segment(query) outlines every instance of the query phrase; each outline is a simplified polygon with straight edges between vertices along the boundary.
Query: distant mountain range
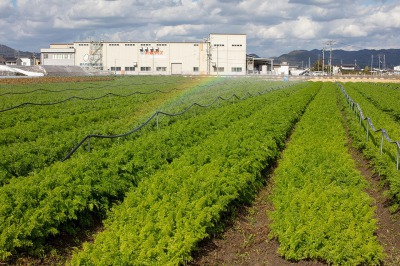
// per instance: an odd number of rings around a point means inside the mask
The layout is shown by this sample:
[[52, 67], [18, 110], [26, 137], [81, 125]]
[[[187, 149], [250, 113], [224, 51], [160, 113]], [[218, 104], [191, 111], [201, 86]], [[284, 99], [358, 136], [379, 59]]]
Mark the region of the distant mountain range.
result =
[[[400, 65], [400, 49], [389, 49], [373, 50], [366, 49], [362, 50], [356, 51], [332, 50], [332, 65], [352, 65], [356, 64], [359, 68], [364, 69], [366, 66], [371, 67], [371, 61], [374, 68], [385, 68], [383, 67], [390, 68]], [[302, 50], [296, 50], [286, 54], [273, 58], [278, 62], [288, 62], [290, 66], [308, 67], [310, 60], [311, 64], [311, 68], [319, 59], [322, 60], [323, 54], [322, 50], [315, 49], [310, 51]], [[325, 50], [325, 64], [329, 63], [330, 50]]]
[[6, 58], [17, 57], [31, 57], [33, 53], [38, 58], [40, 58], [40, 54], [38, 53], [29, 52], [25, 51], [18, 51], [12, 48], [5, 45], [0, 44], [0, 56], [2, 56]]

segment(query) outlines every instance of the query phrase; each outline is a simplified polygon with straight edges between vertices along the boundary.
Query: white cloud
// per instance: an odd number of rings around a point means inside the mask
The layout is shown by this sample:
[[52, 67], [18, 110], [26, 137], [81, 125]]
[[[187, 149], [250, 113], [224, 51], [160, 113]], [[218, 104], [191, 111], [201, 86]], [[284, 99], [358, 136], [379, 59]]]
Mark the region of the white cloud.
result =
[[13, 14], [14, 10], [13, 5], [11, 0], [0, 0], [0, 20], [1, 20], [5, 19], [9, 17]]
[[384, 1], [372, 0], [357, 0], [353, 1], [341, 0], [284, 0], [280, 1], [270, 0], [261, 1], [257, 0], [71, 0], [67, 1], [51, 0], [18, 0], [15, 5], [11, 0], [0, 0], [0, 33], [1, 43], [15, 48], [36, 51], [55, 42], [69, 42], [87, 39], [100, 39], [120, 41], [132, 39], [137, 41], [158, 39], [168, 41], [201, 40], [211, 32], [244, 33], [248, 34], [248, 53], [254, 52], [264, 56], [274, 56], [289, 52], [294, 49], [320, 49], [326, 40], [335, 40], [339, 43], [351, 43], [353, 47], [367, 48], [371, 47], [398, 48], [397, 34], [400, 30], [400, 0], [388, 0]]
[[334, 26], [330, 32], [329, 32], [331, 36], [346, 37], [367, 37], [368, 35], [367, 28], [362, 26], [363, 25], [359, 25], [352, 23], [355, 21], [351, 20], [342, 20], [338, 21], [335, 21]]

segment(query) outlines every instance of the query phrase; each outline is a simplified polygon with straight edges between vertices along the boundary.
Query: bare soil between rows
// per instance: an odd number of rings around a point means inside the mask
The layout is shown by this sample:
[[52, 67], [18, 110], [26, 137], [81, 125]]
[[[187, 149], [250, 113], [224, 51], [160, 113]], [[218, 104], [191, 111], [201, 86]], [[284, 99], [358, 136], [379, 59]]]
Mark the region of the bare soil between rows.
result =
[[187, 264], [193, 266], [208, 265], [212, 266], [235, 265], [250, 265], [254, 266], [269, 265], [289, 265], [310, 266], [325, 265], [324, 263], [313, 261], [309, 261], [291, 262], [286, 260], [278, 254], [278, 249], [279, 245], [278, 241], [269, 237], [270, 230], [269, 225], [271, 221], [268, 219], [267, 212], [272, 211], [273, 207], [269, 198], [273, 186], [268, 182], [260, 191], [253, 205], [249, 206], [243, 206], [239, 211], [235, 220], [229, 225], [224, 233], [220, 236], [203, 242], [199, 250], [195, 255], [194, 260]]
[[[271, 194], [274, 186], [273, 181], [274, 171], [278, 167], [279, 159], [277, 159], [274, 165], [264, 173], [265, 185], [261, 188], [252, 204], [247, 206], [240, 206], [233, 220], [227, 222], [225, 231], [218, 236], [205, 240], [199, 245], [199, 249], [193, 254], [193, 261], [186, 263], [190, 266], [200, 266], [204, 265], [211, 266], [222, 266], [226, 265], [245, 266], [285, 266], [289, 265], [306, 266], [318, 266], [327, 264], [317, 261], [306, 260], [298, 261], [289, 261], [280, 256], [278, 251], [279, 245], [278, 240], [270, 237], [270, 226], [271, 221], [268, 216], [269, 212], [273, 211], [273, 205], [270, 199]], [[286, 141], [286, 144], [290, 142], [290, 137], [295, 128], [295, 126]]]

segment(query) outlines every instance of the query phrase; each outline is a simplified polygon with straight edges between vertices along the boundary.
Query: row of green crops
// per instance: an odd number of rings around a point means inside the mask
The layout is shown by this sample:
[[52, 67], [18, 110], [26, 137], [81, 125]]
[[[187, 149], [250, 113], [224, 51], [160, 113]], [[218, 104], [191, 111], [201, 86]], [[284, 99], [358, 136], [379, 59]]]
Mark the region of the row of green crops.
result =
[[28, 106], [0, 114], [1, 124], [5, 126], [0, 130], [0, 143], [2, 151], [0, 158], [0, 183], [4, 183], [12, 177], [26, 176], [32, 171], [49, 165], [55, 161], [60, 160], [86, 135], [92, 133], [114, 134], [122, 133], [129, 130], [155, 108], [179, 92], [174, 91], [168, 94], [159, 94], [141, 95], [124, 98], [105, 98], [94, 101], [83, 101], [67, 102], [61, 105], [45, 106]]
[[[128, 76], [124, 77], [116, 77], [108, 79], [93, 81], [67, 82], [69, 78], [65, 78], [65, 82], [60, 83], [56, 83], [49, 81], [45, 82], [21, 84], [0, 84], [0, 97], [6, 96], [9, 97], [20, 96], [13, 99], [37, 100], [33, 95], [45, 95], [48, 96], [42, 100], [59, 100], [60, 93], [71, 96], [93, 96], [91, 97], [102, 95], [103, 89], [117, 91], [122, 88], [124, 89], [129, 88], [133, 90], [148, 89], [153, 89], [153, 90], [162, 88], [166, 85], [175, 84], [186, 83], [186, 79], [180, 76], [139, 76], [131, 77]], [[5, 104], [0, 106], [3, 108], [9, 105]], [[19, 98], [21, 97], [31, 97], [29, 98]]]
[[[285, 112], [293, 118], [298, 117], [299, 110], [312, 95], [313, 89], [303, 89], [304, 85], [300, 84], [286, 89], [279, 90], [257, 97], [252, 98], [233, 104], [227, 104], [219, 108], [212, 108], [193, 117], [183, 117], [168, 126], [163, 126], [158, 130], [141, 131], [135, 138], [130, 138], [126, 141], [116, 142], [106, 149], [96, 149], [91, 153], [78, 153], [69, 160], [63, 163], [57, 162], [24, 178], [13, 179], [0, 188], [0, 247], [0, 259], [5, 259], [20, 249], [27, 250], [34, 253], [42, 250], [42, 246], [48, 236], [55, 235], [64, 230], [72, 223], [79, 222], [91, 213], [97, 213], [104, 214], [112, 202], [123, 199], [124, 193], [131, 187], [140, 184], [142, 180], [158, 171], [163, 172], [167, 165], [174, 162], [188, 149], [195, 146], [200, 146], [212, 136], [224, 132], [228, 138], [234, 131], [227, 132], [227, 128], [239, 123], [241, 119], [250, 116], [255, 112], [263, 108], [267, 110], [269, 105], [273, 106], [287, 99], [292, 99], [287, 103]], [[273, 119], [274, 115], [266, 114], [271, 124], [274, 125]], [[277, 138], [281, 141], [285, 134], [283, 130]], [[290, 110], [288, 104], [294, 105], [294, 110]], [[241, 156], [232, 150], [234, 156]], [[259, 125], [254, 123], [254, 128]], [[247, 164], [254, 163], [250, 160]], [[191, 160], [197, 160], [196, 156]], [[278, 125], [273, 128], [277, 129]]]
[[[388, 143], [385, 138], [382, 142], [382, 133], [378, 132], [374, 133], [369, 127], [368, 141], [366, 140], [367, 122], [359, 119], [349, 107], [346, 107], [345, 110], [347, 117], [351, 136], [354, 141], [354, 145], [363, 152], [366, 157], [371, 160], [374, 167], [375, 172], [384, 177], [384, 182], [388, 185], [388, 189], [385, 194], [392, 202], [391, 211], [397, 211], [400, 206], [400, 171], [396, 170], [396, 153], [397, 155], [396, 145]], [[361, 83], [345, 83], [344, 87], [349, 96], [357, 103], [359, 104], [365, 116], [371, 118], [376, 129], [384, 128], [388, 133], [391, 139], [396, 141], [400, 140], [400, 124], [390, 114], [383, 111], [378, 108], [368, 99], [363, 96], [359, 91], [363, 91], [364, 85]], [[382, 96], [380, 100], [384, 105], [386, 98], [390, 103], [391, 99]], [[344, 96], [341, 99], [343, 105], [346, 105], [346, 100]], [[380, 150], [381, 143], [383, 143], [383, 154]]]
[[371, 102], [377, 108], [383, 111], [391, 116], [395, 121], [400, 122], [400, 90], [392, 86], [387, 86], [376, 84], [363, 83], [363, 84], [358, 83], [357, 86], [351, 87], [355, 90], [360, 94]]
[[[94, 244], [86, 244], [83, 251], [76, 254], [72, 260], [72, 265], [179, 265], [191, 259], [190, 255], [198, 242], [218, 230], [218, 223], [224, 213], [228, 211], [232, 203], [246, 202], [253, 198], [256, 191], [263, 181], [261, 171], [269, 166], [277, 156], [289, 132], [319, 88], [318, 84], [310, 84], [305, 88], [294, 91], [285, 89], [239, 103], [242, 109], [257, 107], [249, 116], [241, 116], [239, 120], [219, 130], [197, 145], [185, 150], [184, 153], [161, 171], [156, 172], [131, 189], [122, 204], [113, 209], [105, 224], [105, 230], [96, 237]], [[274, 101], [267, 101], [273, 95], [279, 95]]]
[[[170, 93], [158, 93], [143, 95], [134, 95], [126, 98], [112, 97], [111, 96], [93, 101], [75, 100], [51, 106], [27, 106], [6, 112], [0, 114], [0, 144], [3, 152], [0, 156], [0, 184], [6, 183], [10, 178], [25, 176], [34, 170], [41, 169], [62, 158], [85, 136], [89, 134], [99, 134], [108, 135], [119, 134], [129, 131], [147, 118], [155, 109], [179, 112], [196, 100], [207, 104], [218, 96], [226, 97], [235, 94], [242, 96], [247, 92], [255, 94], [282, 84], [281, 82], [267, 82], [262, 80], [210, 78], [174, 78], [175, 84], [168, 77], [162, 91], [170, 91]], [[146, 84], [142, 82], [143, 77], [115, 79], [114, 83], [108, 82], [99, 89], [84, 90], [84, 92], [92, 96], [117, 91], [122, 94], [126, 94], [137, 88], [139, 83], [142, 92], [152, 92], [156, 83]], [[67, 91], [55, 93], [39, 91], [27, 94], [38, 102], [44, 102], [50, 94], [63, 99], [76, 91]], [[22, 96], [16, 94], [2, 96], [3, 103], [7, 97], [11, 102]], [[85, 88], [88, 84], [83, 83], [77, 85], [76, 89]], [[62, 88], [65, 84], [57, 84], [55, 89]], [[31, 87], [24, 85], [27, 92], [32, 91]], [[22, 88], [17, 88], [20, 93]]]
[[274, 187], [272, 195], [274, 211], [269, 214], [272, 220], [271, 229], [271, 236], [276, 237], [280, 244], [279, 253], [287, 259], [292, 260], [300, 260], [304, 259], [319, 260], [336, 265], [378, 265], [383, 258], [383, 250], [375, 237], [376, 224], [372, 199], [364, 191], [367, 183], [355, 168], [355, 164], [349, 153], [347, 145], [347, 139], [340, 110], [337, 104], [340, 91], [334, 83], [325, 83], [319, 93], [310, 105], [297, 125], [285, 150], [274, 175]]

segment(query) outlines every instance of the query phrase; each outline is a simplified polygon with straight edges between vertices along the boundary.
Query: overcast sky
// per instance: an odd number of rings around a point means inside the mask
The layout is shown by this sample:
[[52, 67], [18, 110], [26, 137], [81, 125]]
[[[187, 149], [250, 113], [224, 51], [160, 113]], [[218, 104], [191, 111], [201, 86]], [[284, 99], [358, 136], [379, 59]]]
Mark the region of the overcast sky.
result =
[[263, 0], [105, 0], [0, 0], [0, 43], [19, 50], [40, 52], [40, 48], [48, 48], [50, 43], [63, 43], [92, 40], [117, 41], [199, 41], [207, 37], [209, 33], [247, 33], [247, 52], [267, 57], [276, 56], [298, 49], [321, 49], [329, 41], [335, 41], [334, 49], [354, 50], [390, 48], [400, 48], [400, 0]]

